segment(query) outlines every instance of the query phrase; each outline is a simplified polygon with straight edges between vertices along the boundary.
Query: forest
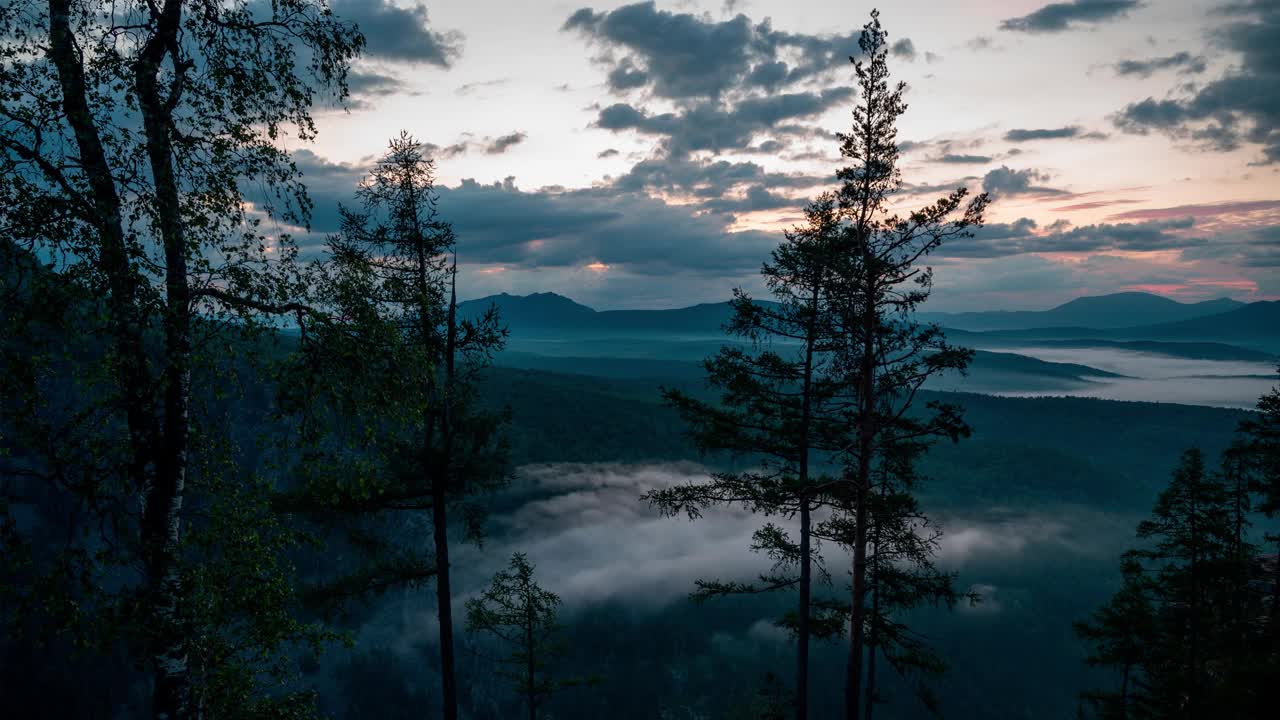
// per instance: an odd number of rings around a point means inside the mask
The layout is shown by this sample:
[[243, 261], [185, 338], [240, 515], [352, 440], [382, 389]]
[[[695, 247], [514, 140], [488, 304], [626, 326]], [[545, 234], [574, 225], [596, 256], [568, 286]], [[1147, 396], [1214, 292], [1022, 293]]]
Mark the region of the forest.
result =
[[[1280, 706], [1280, 376], [1277, 303], [1154, 304], [1141, 297], [1094, 298], [1039, 313], [946, 314], [929, 305], [939, 249], [972, 241], [1001, 197], [962, 186], [940, 190], [929, 204], [903, 208], [899, 119], [909, 116], [907, 85], [891, 75], [895, 46], [874, 10], [848, 50], [848, 124], [825, 133], [841, 161], [772, 250], [756, 259], [763, 294], [740, 288], [722, 302], [663, 312], [595, 311], [553, 294], [468, 298], [468, 237], [451, 224], [428, 120], [392, 135], [339, 207], [317, 208], [289, 142], [314, 139], [318, 108], [348, 103], [366, 36], [324, 0], [0, 0], [0, 707], [7, 718], [199, 719], [599, 718], [726, 719], [831, 718], [1263, 718]], [[1101, 364], [1117, 352], [1212, 368], [1160, 384]], [[321, 209], [341, 221], [317, 254], [294, 242]], [[1175, 383], [1215, 393], [1234, 392], [1223, 402], [1159, 402]]]

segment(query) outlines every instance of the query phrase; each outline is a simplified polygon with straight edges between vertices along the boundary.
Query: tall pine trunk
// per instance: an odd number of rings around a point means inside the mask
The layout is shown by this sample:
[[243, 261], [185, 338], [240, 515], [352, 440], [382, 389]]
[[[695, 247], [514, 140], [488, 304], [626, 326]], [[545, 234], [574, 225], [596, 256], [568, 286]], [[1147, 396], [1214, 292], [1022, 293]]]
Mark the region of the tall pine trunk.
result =
[[810, 500], [807, 494], [802, 494], [800, 502], [800, 552], [801, 560], [799, 590], [799, 603], [797, 623], [797, 657], [795, 717], [799, 720], [808, 720], [808, 678], [811, 590], [811, 519]]
[[[874, 286], [862, 288], [862, 294], [859, 321], [861, 336], [861, 353], [858, 364], [859, 382], [858, 413], [857, 417], [858, 453], [854, 493], [855, 530], [852, 569], [852, 591], [850, 621], [850, 640], [846, 682], [846, 702], [845, 715], [847, 720], [857, 720], [860, 716], [863, 667], [867, 561], [868, 525], [870, 521], [868, 501], [875, 436], [875, 331], [877, 324]], [[873, 267], [870, 258], [864, 258], [864, 267]], [[859, 225], [865, 227], [866, 222], [864, 218]]]
[[528, 652], [526, 661], [527, 681], [527, 696], [529, 720], [537, 720], [537, 699], [536, 676], [535, 643], [534, 630], [535, 620], [533, 599], [526, 595], [526, 641]]
[[438, 616], [440, 639], [442, 695], [444, 718], [448, 720], [456, 720], [458, 714], [451, 597], [450, 568], [448, 551], [446, 497], [443, 478], [437, 477], [433, 493], [433, 530], [436, 559]]
[[847, 720], [859, 720], [861, 707], [862, 671], [864, 648], [864, 626], [866, 583], [866, 489], [859, 483], [854, 504], [856, 517], [855, 524], [854, 555], [852, 563], [852, 590], [850, 620], [850, 639], [847, 666], [845, 698], [845, 716]]
[[797, 627], [797, 658], [795, 720], [808, 720], [808, 707], [809, 661], [812, 569], [811, 564], [811, 499], [809, 495], [811, 430], [813, 410], [813, 374], [818, 308], [825, 273], [820, 272], [813, 286], [807, 332], [802, 384], [802, 398], [798, 478], [800, 486], [800, 570]]
[[[875, 523], [871, 544], [872, 554], [870, 575], [871, 609], [871, 630], [867, 643], [867, 664], [864, 706], [864, 720], [872, 720], [876, 701], [877, 663], [877, 653], [880, 640], [879, 609], [880, 591], [880, 575], [882, 524], [878, 518]], [[887, 494], [887, 485], [882, 481], [880, 495], [882, 502]]]

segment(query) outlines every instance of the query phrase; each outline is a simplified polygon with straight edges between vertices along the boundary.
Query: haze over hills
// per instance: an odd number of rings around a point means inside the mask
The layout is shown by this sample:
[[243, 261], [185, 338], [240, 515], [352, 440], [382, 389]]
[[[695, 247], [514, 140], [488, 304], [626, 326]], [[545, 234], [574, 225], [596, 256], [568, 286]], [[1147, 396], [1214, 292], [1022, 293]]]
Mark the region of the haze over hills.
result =
[[1143, 292], [1125, 292], [1105, 295], [1080, 297], [1050, 309], [1041, 311], [990, 311], [955, 313], [937, 312], [921, 312], [921, 319], [957, 329], [979, 331], [1061, 327], [1120, 328], [1179, 321], [1227, 312], [1243, 307], [1245, 303], [1225, 298], [1193, 303], [1181, 303], [1165, 297]]
[[[1280, 348], [1280, 301], [1241, 302], [1225, 299], [1186, 304], [1148, 293], [1128, 292], [1079, 298], [1046, 311], [999, 311], [964, 313], [919, 313], [919, 318], [959, 332], [988, 334], [990, 338], [1211, 341], [1224, 339], [1269, 353]], [[517, 296], [506, 293], [460, 303], [463, 316], [474, 316], [490, 305], [496, 305], [513, 332], [610, 333], [650, 332], [720, 336], [731, 311], [727, 302], [704, 304], [675, 309], [598, 311], [552, 292]]]
[[[1002, 395], [1072, 395], [1249, 408], [1274, 377], [1276, 354], [1280, 352], [1280, 302], [1241, 303], [1225, 300], [1186, 304], [1141, 292], [1081, 298], [1046, 311], [945, 314], [922, 314], [922, 319], [943, 323], [952, 342], [978, 351], [968, 373], [931, 380], [931, 388]], [[538, 293], [526, 296], [498, 295], [460, 304], [462, 316], [475, 316], [495, 304], [512, 332], [506, 349], [495, 361], [504, 367], [623, 379], [699, 379], [705, 375], [699, 363], [723, 345], [743, 342], [723, 333], [732, 309], [727, 302], [673, 309], [597, 311], [556, 293]], [[975, 330], [952, 327], [953, 320], [970, 327], [1001, 324], [1009, 329]], [[1164, 317], [1181, 320], [1145, 324], [1141, 321]], [[1098, 324], [1052, 326], [1056, 322], [1085, 322]]]

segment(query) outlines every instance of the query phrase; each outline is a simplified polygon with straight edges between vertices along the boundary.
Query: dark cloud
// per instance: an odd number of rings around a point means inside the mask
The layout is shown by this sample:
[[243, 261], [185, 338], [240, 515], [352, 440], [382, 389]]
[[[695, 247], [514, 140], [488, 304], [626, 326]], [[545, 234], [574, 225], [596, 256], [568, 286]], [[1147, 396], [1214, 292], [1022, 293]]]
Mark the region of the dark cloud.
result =
[[523, 142], [527, 139], [527, 134], [521, 131], [517, 131], [509, 134], [486, 140], [484, 147], [484, 152], [491, 155], [504, 153], [512, 147]]
[[1054, 211], [1063, 212], [1096, 209], [1118, 205], [1133, 204], [1141, 201], [1128, 199], [1116, 199], [1112, 200], [1108, 200], [1090, 201], [1052, 208]]
[[442, 146], [432, 143], [425, 143], [426, 150], [437, 158], [450, 158], [459, 156], [472, 151], [478, 151], [490, 155], [502, 154], [514, 146], [523, 142], [527, 139], [527, 133], [520, 131], [514, 131], [508, 134], [496, 137], [487, 136], [477, 140], [471, 133], [466, 133], [456, 142], [450, 145]]
[[990, 156], [983, 155], [961, 154], [954, 154], [948, 153], [933, 159], [936, 162], [954, 164], [983, 164], [991, 162], [994, 158]]
[[1109, 220], [1154, 220], [1189, 217], [1199, 218], [1252, 213], [1280, 213], [1280, 200], [1264, 200], [1262, 201], [1231, 201], [1215, 203], [1182, 205], [1162, 208], [1147, 208], [1125, 212], [1110, 216]]
[[333, 0], [331, 7], [336, 16], [355, 23], [366, 37], [365, 55], [372, 58], [430, 64], [448, 68], [461, 55], [463, 36], [457, 31], [436, 31], [429, 27], [426, 5], [417, 4], [407, 8], [397, 6], [388, 0]]
[[800, 205], [800, 201], [779, 195], [760, 185], [754, 185], [749, 187], [742, 197], [724, 197], [713, 199], [703, 203], [702, 207], [712, 212], [735, 214], [788, 207], [795, 208]]
[[616, 156], [620, 154], [619, 150], [612, 148], [608, 148], [596, 154], [598, 159], [603, 159]]
[[[655, 96], [678, 100], [697, 98], [720, 99], [729, 95], [787, 86], [827, 76], [845, 66], [850, 55], [858, 55], [858, 29], [845, 34], [813, 35], [775, 30], [768, 19], [756, 24], [743, 13], [719, 22], [706, 16], [660, 10], [651, 2], [641, 2], [600, 13], [585, 7], [571, 14], [561, 29], [578, 32], [608, 49], [602, 60], [612, 66], [607, 78], [611, 88], [619, 92], [643, 86]], [[894, 46], [897, 52], [914, 49], [909, 40], [899, 40]]]
[[1214, 32], [1213, 37], [1220, 45], [1241, 55], [1241, 62], [1217, 80], [1185, 90], [1181, 95], [1158, 99], [1150, 97], [1124, 107], [1111, 120], [1124, 132], [1146, 134], [1155, 131], [1217, 151], [1232, 151], [1247, 143], [1261, 146], [1259, 165], [1280, 162], [1280, 91], [1280, 42], [1280, 4], [1272, 0], [1254, 0], [1229, 7], [1226, 11], [1232, 20]]
[[1074, 227], [1063, 220], [1043, 228], [1030, 218], [1022, 218], [1012, 223], [993, 223], [976, 230], [973, 238], [944, 246], [941, 254], [953, 257], [991, 258], [1033, 253], [1071, 252], [1082, 253], [1116, 250], [1139, 252], [1188, 249], [1208, 245], [1207, 240], [1185, 234], [1195, 225], [1194, 218], [1113, 224], [1105, 223]]
[[913, 61], [917, 58], [917, 53], [913, 43], [909, 38], [903, 38], [893, 43], [891, 47], [892, 54], [896, 57], [900, 57], [909, 61]]
[[1137, 0], [1070, 0], [1066, 2], [1052, 3], [1040, 8], [1025, 16], [1007, 19], [1001, 23], [1000, 28], [1004, 30], [1033, 33], [1052, 33], [1065, 31], [1077, 27], [1082, 24], [1098, 23], [1123, 17], [1142, 4]]
[[652, 2], [624, 6], [609, 12], [598, 13], [587, 7], [574, 12], [563, 25], [563, 29], [581, 32], [606, 45], [634, 53], [621, 59], [609, 79], [614, 90], [624, 90], [637, 86], [628, 82], [618, 86], [615, 81], [627, 77], [615, 74], [618, 68], [640, 67], [646, 83], [651, 80], [657, 95], [674, 98], [701, 96], [716, 97], [742, 80], [752, 67], [754, 29], [746, 16], [740, 15], [724, 22], [714, 22], [689, 14], [679, 14], [657, 10]]
[[1010, 129], [1004, 136], [1004, 140], [1011, 142], [1020, 142], [1049, 139], [1087, 139], [1094, 140], [1105, 139], [1105, 135], [1098, 132], [1087, 132], [1079, 126], [1067, 126], [1056, 128], [1024, 129]]
[[635, 164], [628, 173], [614, 180], [613, 186], [624, 191], [673, 190], [707, 199], [719, 198], [737, 189], [758, 185], [776, 188], [802, 189], [815, 187], [831, 181], [829, 177], [773, 172], [754, 162], [734, 162], [723, 160], [703, 160], [660, 156], [647, 159]]
[[1036, 184], [1049, 181], [1050, 176], [1034, 169], [1011, 169], [1005, 165], [987, 172], [983, 177], [982, 184], [984, 191], [995, 197], [1025, 195], [1063, 195], [1066, 191]]
[[470, 149], [471, 141], [467, 140], [463, 140], [456, 143], [445, 146], [441, 146], [431, 143], [426, 143], [425, 148], [434, 158], [453, 158], [465, 154]]
[[1188, 52], [1182, 51], [1172, 55], [1141, 60], [1122, 60], [1114, 66], [1115, 72], [1121, 76], [1136, 76], [1142, 78], [1146, 78], [1161, 70], [1177, 69], [1180, 74], [1197, 74], [1206, 71], [1206, 59], [1202, 56], [1192, 55]]
[[[678, 272], [729, 278], [751, 273], [780, 239], [773, 234], [757, 231], [729, 232], [730, 212], [739, 212], [776, 202], [777, 198], [767, 190], [746, 191], [737, 208], [726, 205], [717, 213], [703, 213], [698, 206], [671, 205], [639, 193], [604, 187], [574, 190], [559, 188], [521, 190], [511, 177], [501, 182], [485, 184], [468, 179], [456, 186], [438, 188], [440, 214], [453, 224], [459, 238], [459, 256], [466, 264], [500, 265], [511, 269], [578, 268], [597, 261], [636, 276], [660, 276]], [[318, 251], [325, 234], [339, 230], [338, 205], [352, 205], [354, 189], [367, 171], [363, 167], [329, 162], [307, 150], [293, 154], [316, 206], [308, 251]], [[755, 177], [769, 177], [762, 171]]]
[[468, 96], [485, 89], [504, 86], [511, 81], [507, 78], [500, 78], [492, 80], [467, 83], [460, 86], [454, 91], [457, 96]]
[[[855, 96], [850, 86], [820, 87], [839, 70], [847, 68], [849, 55], [858, 55], [859, 28], [844, 34], [814, 35], [776, 30], [768, 19], [758, 22], [740, 13], [728, 19], [658, 9], [653, 2], [640, 2], [606, 11], [583, 8], [570, 15], [561, 29], [581, 35], [601, 49], [595, 60], [604, 67], [606, 85], [617, 100], [598, 109], [593, 126], [614, 132], [636, 133], [656, 140], [651, 156], [612, 181], [616, 188], [628, 191], [678, 192], [723, 203], [702, 208], [714, 212], [758, 207], [767, 200], [753, 186], [776, 188], [796, 187], [795, 176], [765, 172], [755, 163], [717, 161], [713, 157], [723, 152], [766, 154], [793, 158], [812, 140], [830, 135], [812, 124], [815, 118]], [[897, 57], [915, 56], [911, 40], [898, 40], [893, 47]]]
[[[653, 2], [642, 2], [601, 13], [585, 7], [569, 16], [561, 29], [580, 33], [609, 50], [600, 59], [611, 67], [607, 77], [610, 88], [618, 93], [643, 86], [655, 96], [677, 100], [716, 99], [757, 90], [769, 90], [828, 75], [846, 66], [849, 55], [858, 55], [858, 30], [842, 35], [811, 35], [776, 31], [768, 19], [756, 24], [743, 14], [719, 22], [704, 16], [659, 10]], [[894, 46], [895, 52], [914, 51], [910, 40], [899, 40]]]
[[1280, 224], [1246, 230], [1217, 239], [1213, 242], [1189, 248], [1182, 255], [1183, 259], [1225, 261], [1241, 267], [1264, 269], [1280, 268]]
[[852, 88], [836, 87], [817, 92], [786, 93], [744, 99], [729, 109], [709, 103], [695, 105], [679, 111], [651, 115], [631, 104], [616, 103], [600, 110], [595, 124], [601, 128], [615, 131], [632, 130], [665, 138], [666, 150], [674, 156], [700, 150], [718, 151], [748, 147], [758, 133], [776, 129], [784, 122], [813, 117], [854, 96]]
[[350, 94], [349, 106], [353, 108], [365, 108], [372, 107], [376, 99], [385, 97], [406, 90], [407, 86], [401, 79], [393, 75], [373, 70], [354, 70], [347, 77]]

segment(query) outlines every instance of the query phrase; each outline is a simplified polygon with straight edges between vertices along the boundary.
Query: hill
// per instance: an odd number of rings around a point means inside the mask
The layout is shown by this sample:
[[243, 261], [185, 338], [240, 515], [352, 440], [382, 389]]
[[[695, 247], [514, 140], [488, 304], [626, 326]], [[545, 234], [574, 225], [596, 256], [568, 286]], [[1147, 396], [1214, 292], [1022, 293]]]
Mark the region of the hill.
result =
[[[1276, 313], [1263, 307], [1276, 303], [1247, 304], [1225, 299], [1186, 304], [1148, 293], [1131, 292], [1079, 298], [1046, 311], [999, 311], [964, 313], [921, 312], [919, 318], [951, 329], [974, 332], [1001, 331], [1023, 333], [1031, 337], [1103, 337], [1113, 339], [1124, 336], [1155, 338], [1157, 333], [1180, 338], [1234, 337], [1248, 337], [1267, 323], [1260, 316]], [[508, 325], [515, 333], [544, 332], [622, 335], [633, 333], [662, 333], [718, 337], [731, 312], [728, 302], [708, 303], [673, 309], [599, 311], [556, 293], [546, 292], [520, 296], [505, 293], [460, 303], [459, 310], [464, 317], [474, 317], [491, 305], [497, 306]]]
[[1098, 296], [1081, 297], [1044, 311], [992, 311], [959, 313], [927, 312], [921, 313], [922, 319], [957, 329], [975, 331], [1014, 330], [1038, 328], [1082, 327], [1108, 329], [1180, 321], [1228, 312], [1243, 307], [1244, 303], [1224, 298], [1196, 303], [1182, 303], [1154, 294], [1138, 292], [1125, 292]]
[[1022, 341], [1049, 339], [1077, 340], [1092, 339], [1121, 340], [1125, 341], [1226, 342], [1270, 355], [1280, 351], [1280, 301], [1258, 301], [1226, 312], [1172, 322], [1111, 328], [1085, 327], [1039, 327], [993, 333], [991, 337], [1014, 339]]

